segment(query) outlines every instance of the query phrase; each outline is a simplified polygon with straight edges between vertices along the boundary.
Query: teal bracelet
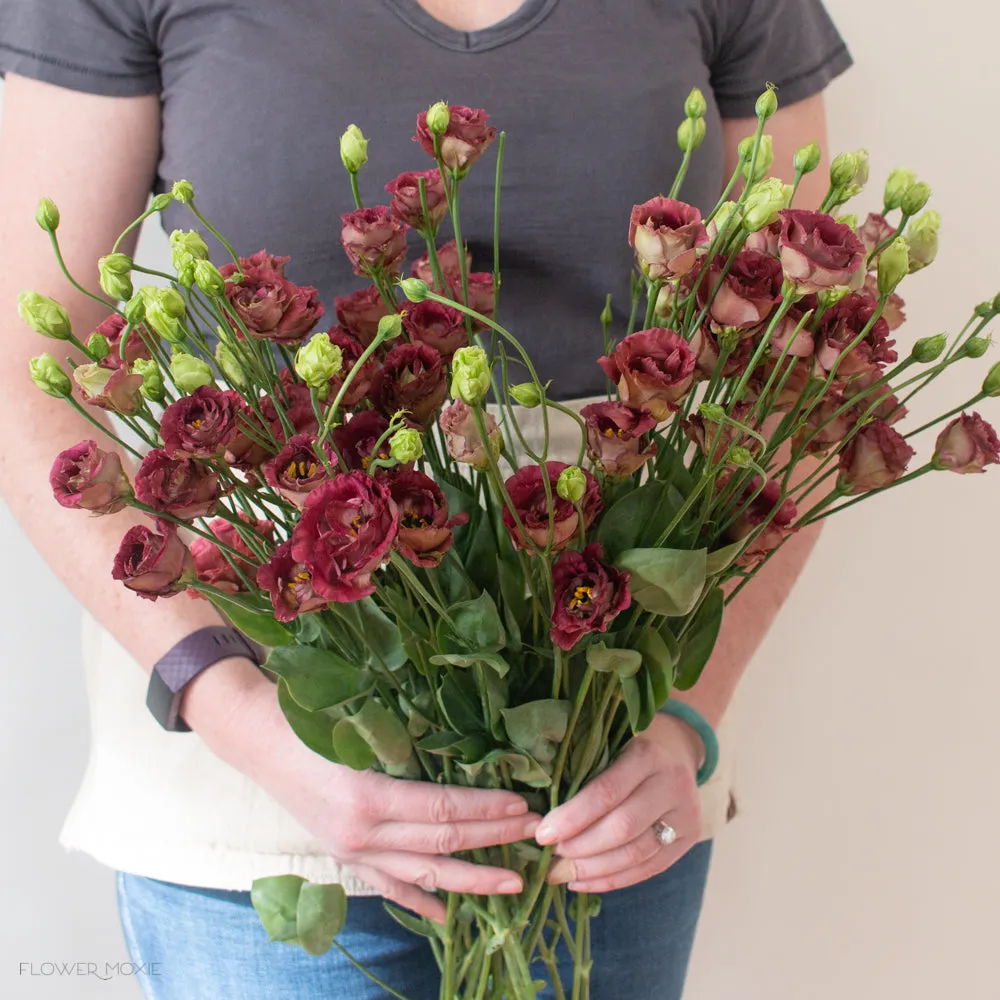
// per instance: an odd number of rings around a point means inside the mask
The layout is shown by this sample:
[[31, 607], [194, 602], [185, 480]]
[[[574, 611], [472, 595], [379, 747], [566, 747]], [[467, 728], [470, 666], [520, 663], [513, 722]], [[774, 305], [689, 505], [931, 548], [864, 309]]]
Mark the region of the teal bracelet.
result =
[[710, 779], [717, 767], [719, 760], [719, 744], [714, 730], [699, 712], [684, 702], [670, 699], [658, 710], [663, 713], [674, 716], [694, 729], [703, 744], [705, 753], [704, 760], [697, 773], [697, 786], [702, 786]]

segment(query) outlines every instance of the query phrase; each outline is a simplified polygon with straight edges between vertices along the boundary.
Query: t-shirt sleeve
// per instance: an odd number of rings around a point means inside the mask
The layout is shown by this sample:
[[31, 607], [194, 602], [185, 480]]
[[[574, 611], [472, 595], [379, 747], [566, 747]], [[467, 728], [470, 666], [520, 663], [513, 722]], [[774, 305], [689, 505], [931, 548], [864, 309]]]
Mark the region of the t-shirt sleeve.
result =
[[779, 105], [787, 106], [817, 93], [853, 63], [845, 43], [820, 0], [715, 0], [708, 62], [714, 94], [723, 119], [753, 117], [755, 100], [770, 82], [776, 87]]
[[159, 93], [161, 88], [158, 54], [147, 30], [144, 0], [0, 0], [0, 74], [12, 73], [75, 90], [100, 95], [125, 97]]

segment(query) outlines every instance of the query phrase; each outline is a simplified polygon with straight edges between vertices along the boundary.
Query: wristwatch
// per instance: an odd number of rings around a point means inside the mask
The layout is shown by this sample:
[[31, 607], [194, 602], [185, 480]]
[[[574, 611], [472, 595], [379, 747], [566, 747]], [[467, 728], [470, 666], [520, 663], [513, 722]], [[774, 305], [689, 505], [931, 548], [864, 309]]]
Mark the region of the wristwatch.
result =
[[146, 704], [153, 716], [165, 730], [175, 732], [189, 732], [190, 728], [180, 716], [179, 709], [185, 687], [206, 668], [225, 658], [236, 656], [246, 657], [260, 667], [265, 659], [264, 651], [232, 626], [209, 626], [193, 632], [171, 648], [153, 667], [147, 692]]

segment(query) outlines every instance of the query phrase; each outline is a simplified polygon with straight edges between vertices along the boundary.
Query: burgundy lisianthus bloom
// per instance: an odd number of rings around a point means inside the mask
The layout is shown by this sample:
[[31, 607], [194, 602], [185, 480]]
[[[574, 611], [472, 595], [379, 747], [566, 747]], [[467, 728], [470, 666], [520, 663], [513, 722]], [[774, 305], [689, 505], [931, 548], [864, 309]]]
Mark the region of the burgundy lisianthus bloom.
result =
[[[422, 233], [435, 232], [440, 224], [448, 213], [448, 204], [443, 181], [439, 170], [434, 169], [421, 172], [404, 172], [386, 185], [385, 189], [392, 197], [389, 208], [392, 215], [400, 222]], [[419, 183], [422, 178], [424, 182], [428, 216], [425, 220], [421, 201]]]
[[681, 276], [691, 270], [696, 261], [696, 248], [708, 243], [708, 235], [698, 209], [683, 202], [663, 197], [656, 197], [640, 205], [634, 205], [630, 219], [629, 244], [634, 250], [640, 268], [650, 279], [657, 280]]
[[[696, 363], [695, 376], [696, 380], [708, 380], [712, 378], [721, 356], [721, 352], [717, 334], [707, 324], [703, 324], [693, 335], [689, 347], [694, 354]], [[722, 370], [722, 375], [728, 378], [740, 375], [744, 372], [755, 350], [753, 338], [742, 337], [738, 340], [733, 350], [728, 356]]]
[[259, 586], [268, 590], [276, 620], [285, 623], [292, 621], [300, 614], [321, 610], [329, 605], [329, 600], [317, 594], [312, 585], [312, 574], [303, 563], [296, 560], [292, 554], [292, 544], [289, 540], [276, 548], [269, 560], [258, 569], [256, 578]]
[[[731, 423], [723, 422], [720, 429], [720, 423], [697, 412], [684, 422], [684, 431], [686, 435], [708, 459], [712, 465], [721, 461], [733, 446], [750, 447], [754, 441], [753, 437]], [[738, 402], [727, 414], [735, 423], [751, 426], [749, 422], [754, 409], [754, 404], [750, 402]]]
[[380, 408], [385, 415], [390, 417], [400, 410], [408, 411], [410, 421], [424, 430], [439, 410], [447, 395], [447, 368], [438, 352], [425, 344], [402, 344], [393, 348], [385, 357], [377, 388], [372, 392], [377, 393]]
[[386, 481], [393, 499], [399, 511], [399, 526], [396, 547], [405, 558], [415, 565], [426, 568], [437, 566], [454, 543], [452, 528], [468, 521], [468, 515], [461, 514], [449, 520], [446, 497], [440, 487], [425, 474], [414, 470], [403, 470], [391, 475]]
[[[309, 387], [303, 383], [295, 381], [293, 376], [287, 370], [282, 372], [280, 381], [283, 392], [277, 399], [271, 396], [264, 397], [261, 402], [260, 409], [270, 428], [270, 432], [277, 441], [284, 442], [290, 437], [299, 434], [316, 434], [320, 428], [312, 402]], [[278, 412], [278, 405], [292, 427], [292, 435], [287, 434]]]
[[[876, 248], [894, 237], [896, 232], [896, 227], [891, 224], [881, 214], [869, 213], [865, 221], [858, 227], [857, 234], [865, 248], [866, 254], [870, 255]], [[870, 267], [877, 267], [877, 257], [872, 260]]]
[[93, 440], [85, 440], [59, 454], [52, 467], [49, 479], [54, 497], [62, 507], [88, 510], [95, 514], [113, 514], [124, 508], [133, 495], [133, 490], [123, 469], [120, 458], [116, 453], [102, 451]]
[[863, 272], [866, 259], [865, 246], [848, 225], [839, 223], [825, 213], [799, 209], [785, 209], [780, 212], [781, 230], [779, 241], [780, 260], [786, 277], [797, 285], [800, 292], [808, 293], [839, 285], [847, 285], [859, 270]]
[[378, 331], [379, 321], [388, 315], [390, 311], [377, 287], [373, 285], [347, 295], [335, 298], [335, 308], [338, 322], [366, 348], [373, 341]]
[[629, 575], [603, 562], [603, 549], [599, 543], [588, 544], [581, 553], [574, 550], [563, 551], [553, 564], [554, 605], [551, 620], [552, 628], [550, 634], [553, 643], [565, 651], [571, 650], [582, 637], [594, 633], [604, 633], [612, 621], [630, 605]]
[[[898, 329], [905, 320], [905, 302], [901, 296], [894, 292], [891, 293], [883, 310], [882, 317], [887, 323], [891, 332]], [[873, 274], [867, 274], [862, 291], [876, 300], [879, 296], [877, 282], [877, 276]]]
[[[312, 434], [299, 434], [292, 437], [277, 455], [262, 467], [266, 482], [297, 508], [302, 508], [309, 493], [329, 479], [330, 475], [319, 454], [317, 442]], [[323, 450], [331, 469], [336, 469], [337, 459], [329, 445], [323, 445]]]
[[[328, 336], [331, 344], [341, 349], [343, 366], [340, 374], [330, 378], [330, 388], [327, 400], [331, 402], [336, 398], [348, 375], [352, 373], [365, 349], [359, 340], [344, 330], [335, 327], [330, 329]], [[367, 396], [378, 374], [379, 366], [378, 360], [373, 353], [353, 376], [341, 403], [341, 408], [349, 408], [356, 405]]]
[[[372, 460], [375, 446], [389, 428], [389, 423], [378, 411], [368, 410], [353, 415], [343, 424], [332, 431], [333, 442], [347, 469], [353, 471], [367, 471]], [[376, 458], [389, 459], [389, 445], [386, 439]]]
[[124, 366], [113, 369], [105, 368], [96, 364], [80, 365], [75, 371], [80, 375], [86, 370], [91, 373], [86, 380], [86, 388], [82, 387], [85, 403], [107, 411], [129, 415], [136, 413], [140, 407], [141, 401], [140, 390], [143, 379], [140, 374], [132, 374]]
[[393, 277], [399, 275], [406, 252], [406, 226], [393, 217], [387, 206], [373, 206], [342, 215], [341, 243], [357, 275], [365, 277], [378, 273]]
[[656, 420], [648, 412], [635, 409], [621, 402], [610, 401], [586, 405], [580, 412], [586, 423], [588, 455], [598, 468], [607, 475], [616, 478], [624, 478], [633, 474], [656, 454], [657, 446], [651, 442], [647, 434], [656, 426]]
[[[460, 263], [456, 241], [452, 240], [437, 248], [438, 265], [449, 288], [440, 291], [450, 291], [457, 286], [461, 291], [461, 278]], [[425, 254], [414, 263], [412, 269], [413, 276], [424, 281], [432, 287], [436, 287], [433, 271], [429, 256]], [[472, 259], [471, 254], [466, 250], [465, 259], [466, 273], [470, 271]]]
[[[761, 477], [754, 477], [744, 487], [738, 497], [732, 501], [733, 511], [740, 510], [749, 500], [749, 505], [727, 531], [727, 537], [732, 541], [740, 541], [766, 523], [764, 530], [744, 548], [735, 562], [746, 569], [752, 569], [761, 564], [770, 552], [777, 548], [793, 532], [792, 523], [797, 515], [796, 506], [790, 498], [783, 500], [781, 485], [775, 480], [768, 480], [761, 489]], [[726, 477], [718, 483], [718, 490], [722, 490], [730, 480]]]
[[195, 459], [173, 459], [162, 449], [154, 449], [145, 456], [136, 474], [135, 491], [138, 501], [160, 512], [171, 514], [177, 518], [188, 519], [206, 516], [214, 512], [218, 498], [218, 473]]
[[840, 454], [840, 474], [838, 484], [846, 493], [855, 494], [883, 488], [892, 484], [905, 473], [908, 463], [915, 453], [900, 434], [883, 420], [876, 420], [867, 424], [849, 441]]
[[441, 303], [430, 300], [425, 300], [411, 306], [406, 311], [403, 318], [403, 326], [412, 343], [422, 343], [435, 349], [445, 361], [449, 361], [457, 350], [468, 345], [469, 341], [464, 316], [456, 310]]
[[[722, 256], [715, 256], [708, 265], [708, 270], [698, 287], [697, 297], [700, 306], [709, 305], [709, 318], [720, 326], [748, 329], [757, 326], [767, 318], [780, 298], [783, 279], [782, 266], [776, 258], [758, 250], [742, 250], [736, 256], [725, 278], [720, 281], [728, 259]], [[718, 289], [710, 305], [708, 301], [712, 292], [718, 285]]]
[[[480, 471], [484, 471], [490, 467], [490, 458], [479, 432], [473, 410], [463, 400], [457, 400], [441, 412], [439, 423], [450, 456], [460, 463], [469, 465]], [[489, 447], [494, 459], [498, 458], [502, 449], [502, 437], [495, 418], [487, 412], [483, 412], [483, 418]]]
[[857, 407], [848, 406], [838, 413], [847, 401], [843, 395], [834, 391], [828, 391], [814, 408], [809, 412], [805, 426], [795, 438], [795, 448], [804, 446], [808, 454], [825, 455], [848, 435], [856, 425], [862, 413]]
[[944, 428], [937, 438], [933, 460], [936, 467], [961, 474], [983, 473], [986, 465], [1000, 463], [1000, 442], [993, 427], [974, 412], [970, 414], [963, 413]]
[[[122, 360], [120, 355], [121, 337], [127, 324], [124, 316], [114, 313], [101, 323], [93, 332], [106, 338], [110, 347], [110, 354], [99, 363], [101, 367], [112, 369], [122, 368]], [[131, 368], [138, 359], [150, 360], [152, 356], [142, 337], [138, 328], [131, 331], [128, 337], [125, 360], [127, 367]]]
[[[450, 118], [448, 127], [444, 134], [438, 137], [438, 149], [442, 163], [450, 169], [463, 172], [479, 158], [496, 137], [496, 128], [486, 124], [490, 116], [482, 109], [473, 109], [466, 106], [454, 105], [449, 108]], [[435, 137], [427, 127], [427, 112], [421, 112], [418, 117], [414, 141], [418, 141], [430, 156], [435, 156]]]
[[909, 411], [899, 401], [888, 384], [876, 385], [883, 376], [876, 368], [849, 380], [840, 389], [844, 399], [857, 399], [857, 416], [865, 415], [877, 400], [878, 404], [868, 415], [892, 425], [903, 419]]
[[[200, 535], [191, 542], [190, 548], [199, 581], [227, 593], [237, 593], [247, 589], [238, 572], [216, 544]], [[222, 544], [241, 553], [242, 559], [229, 555], [248, 579], [254, 579], [259, 561], [233, 524], [222, 518], [216, 518], [209, 523], [208, 529]], [[247, 526], [263, 539], [270, 540], [273, 535], [274, 524], [266, 520], [251, 520], [245, 513], [238, 516]], [[193, 591], [193, 595], [198, 596], [197, 591]]]
[[815, 350], [814, 334], [802, 322], [804, 311], [809, 307], [797, 308], [792, 307], [780, 320], [773, 331], [768, 344], [771, 353], [774, 357], [787, 356], [805, 358], [812, 356]]
[[[468, 299], [468, 307], [488, 318], [493, 318], [495, 303], [495, 289], [493, 275], [488, 272], [472, 272], [467, 275]], [[452, 298], [462, 303], [462, 288], [460, 278], [457, 284], [453, 283], [451, 287]], [[475, 329], [484, 329], [485, 325], [473, 319]]]
[[115, 557], [112, 576], [145, 599], [155, 600], [159, 597], [170, 597], [185, 590], [196, 577], [194, 562], [191, 553], [177, 535], [176, 529], [171, 525], [157, 521], [159, 533], [143, 525], [134, 526], [126, 534]]
[[301, 517], [292, 534], [292, 556], [312, 574], [312, 585], [317, 594], [334, 602], [348, 602], [363, 599], [376, 591], [371, 575], [388, 557], [397, 535], [399, 524], [399, 512], [386, 485], [362, 472], [351, 472], [338, 475], [312, 492], [307, 499]]
[[863, 340], [853, 349], [848, 350], [877, 311], [878, 302], [866, 294], [855, 292], [846, 296], [824, 312], [815, 335], [815, 358], [820, 367], [829, 373], [837, 364], [837, 377], [850, 378], [895, 362], [898, 358], [887, 322], [881, 316], [876, 320]]
[[224, 457], [227, 464], [250, 474], [263, 462], [278, 450], [271, 446], [265, 446], [261, 441], [267, 441], [270, 432], [267, 426], [261, 424], [260, 418], [245, 401], [239, 406], [235, 421], [235, 430], [227, 445]]
[[297, 286], [284, 276], [284, 266], [290, 258], [272, 256], [263, 250], [249, 258], [239, 258], [243, 276], [238, 275], [235, 263], [224, 265], [218, 269], [226, 280], [225, 292], [227, 300], [253, 338], [294, 346], [301, 342], [315, 326], [324, 313], [324, 306], [319, 302], [317, 290], [310, 286]]
[[238, 393], [205, 385], [168, 406], [161, 417], [160, 433], [164, 443], [164, 449], [171, 458], [215, 458], [223, 455], [229, 442], [237, 430], [236, 421], [243, 399]]
[[768, 226], [748, 235], [744, 243], [744, 250], [754, 250], [765, 253], [773, 257], [778, 257], [780, 252], [779, 241], [782, 225], [781, 220], [777, 220]]
[[[542, 470], [536, 463], [519, 468], [506, 482], [506, 488], [523, 526], [526, 538], [522, 533], [511, 512], [505, 505], [503, 512], [503, 521], [511, 535], [514, 545], [519, 549], [533, 551], [532, 545], [544, 551], [549, 540], [550, 516]], [[546, 466], [553, 506], [551, 513], [552, 541], [551, 552], [559, 551], [571, 542], [580, 527], [580, 519], [573, 504], [557, 496], [557, 484], [559, 476], [568, 466], [564, 463], [549, 461]], [[584, 470], [587, 486], [585, 493], [579, 504], [583, 514], [584, 528], [589, 528], [603, 507], [599, 483], [592, 474]]]
[[617, 385], [622, 401], [636, 409], [646, 409], [659, 421], [667, 419], [677, 408], [677, 404], [690, 390], [694, 380], [696, 357], [687, 341], [680, 334], [665, 328], [653, 328], [635, 333], [623, 339], [610, 356], [600, 358], [598, 362], [609, 378]]

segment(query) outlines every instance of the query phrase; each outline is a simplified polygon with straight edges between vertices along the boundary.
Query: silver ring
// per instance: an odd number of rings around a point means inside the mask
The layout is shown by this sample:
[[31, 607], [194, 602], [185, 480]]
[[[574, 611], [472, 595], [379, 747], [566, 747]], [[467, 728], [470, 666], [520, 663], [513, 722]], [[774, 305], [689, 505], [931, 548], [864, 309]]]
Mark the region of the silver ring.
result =
[[654, 835], [659, 844], [663, 846], [667, 846], [675, 842], [678, 836], [677, 831], [671, 826], [661, 820], [657, 820], [652, 827]]

